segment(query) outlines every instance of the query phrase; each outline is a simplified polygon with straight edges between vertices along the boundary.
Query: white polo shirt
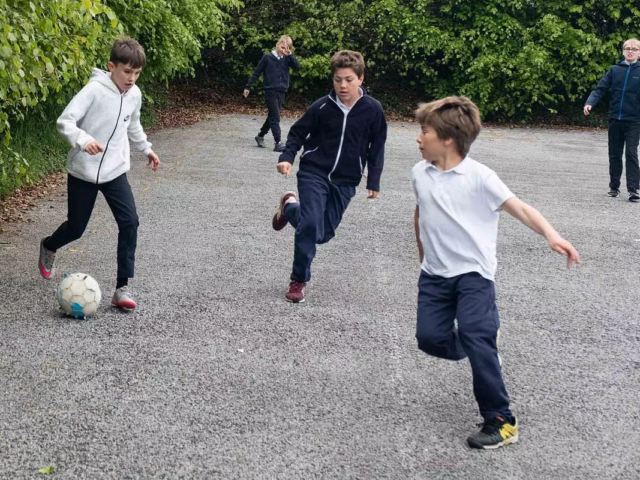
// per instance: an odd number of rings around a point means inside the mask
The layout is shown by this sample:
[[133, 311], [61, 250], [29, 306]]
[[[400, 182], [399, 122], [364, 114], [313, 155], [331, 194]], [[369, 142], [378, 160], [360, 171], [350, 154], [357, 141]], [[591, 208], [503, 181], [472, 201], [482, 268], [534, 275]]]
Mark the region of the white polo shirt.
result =
[[413, 185], [419, 209], [419, 223], [420, 237], [424, 251], [422, 268], [427, 274], [448, 278], [475, 271], [488, 280], [494, 281], [497, 263], [496, 253], [499, 213], [501, 205], [514, 195], [490, 168], [466, 156], [460, 164], [450, 170], [442, 172], [425, 159], [412, 168]]

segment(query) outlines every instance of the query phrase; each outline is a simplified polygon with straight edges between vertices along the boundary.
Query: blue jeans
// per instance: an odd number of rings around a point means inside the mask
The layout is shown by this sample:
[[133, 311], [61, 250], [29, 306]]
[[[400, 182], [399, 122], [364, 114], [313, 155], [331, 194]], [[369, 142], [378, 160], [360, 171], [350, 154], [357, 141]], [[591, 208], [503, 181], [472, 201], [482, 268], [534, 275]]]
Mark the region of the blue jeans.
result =
[[327, 179], [315, 174], [303, 171], [297, 171], [299, 203], [291, 203], [286, 206], [284, 212], [287, 219], [296, 230], [294, 245], [294, 257], [291, 280], [301, 282], [308, 282], [311, 277], [311, 265], [316, 253], [316, 245], [326, 243], [335, 236], [335, 232], [351, 199], [355, 195], [356, 187], [352, 186], [342, 186], [334, 184]]
[[[419, 282], [419, 289], [416, 338], [420, 349], [429, 355], [450, 360], [460, 360], [468, 357], [472, 368], [474, 394], [481, 414], [486, 421], [500, 415], [510, 416], [509, 399], [503, 380], [497, 352], [496, 338], [499, 327], [499, 316], [495, 301], [495, 287], [493, 282], [474, 272], [448, 278], [429, 275], [422, 270]], [[453, 328], [456, 317], [458, 321], [458, 329]]]

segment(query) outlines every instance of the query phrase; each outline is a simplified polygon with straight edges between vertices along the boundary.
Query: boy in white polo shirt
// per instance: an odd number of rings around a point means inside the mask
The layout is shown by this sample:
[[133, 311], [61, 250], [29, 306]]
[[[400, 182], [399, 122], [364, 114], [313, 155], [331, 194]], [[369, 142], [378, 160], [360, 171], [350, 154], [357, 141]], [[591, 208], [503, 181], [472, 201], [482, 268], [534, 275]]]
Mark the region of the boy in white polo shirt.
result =
[[419, 288], [416, 338], [420, 349], [430, 355], [449, 360], [460, 360], [468, 357], [471, 364], [475, 397], [484, 420], [483, 428], [466, 439], [471, 448], [493, 449], [518, 441], [518, 423], [509, 406], [509, 398], [503, 381], [497, 347], [499, 316], [495, 301], [494, 277], [496, 269], [496, 249], [499, 211], [506, 211], [546, 239], [553, 250], [567, 256], [567, 267], [580, 261], [579, 254], [569, 242], [563, 239], [535, 209], [518, 199], [492, 170], [466, 155], [481, 129], [480, 113], [475, 104], [466, 97], [448, 97], [428, 104], [421, 104], [415, 115], [422, 129], [417, 141], [424, 160], [414, 166], [412, 175], [417, 204], [415, 212], [415, 230], [422, 270], [419, 282]]

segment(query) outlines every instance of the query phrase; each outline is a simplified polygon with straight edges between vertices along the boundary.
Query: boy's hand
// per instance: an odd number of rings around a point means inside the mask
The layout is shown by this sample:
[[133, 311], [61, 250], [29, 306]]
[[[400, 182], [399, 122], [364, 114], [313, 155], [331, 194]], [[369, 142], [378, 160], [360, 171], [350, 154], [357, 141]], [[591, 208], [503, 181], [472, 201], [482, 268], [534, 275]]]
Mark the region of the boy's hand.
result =
[[368, 194], [367, 198], [370, 199], [374, 199], [378, 197], [379, 192], [374, 190], [368, 190]]
[[584, 108], [584, 115], [588, 116], [589, 115], [592, 108], [592, 106], [590, 105], [585, 105]]
[[578, 251], [575, 249], [571, 243], [564, 239], [559, 235], [555, 235], [549, 239], [549, 244], [550, 248], [559, 253], [567, 256], [567, 269], [574, 263], [580, 264], [581, 262]]
[[98, 142], [94, 141], [93, 141], [88, 144], [87, 144], [85, 148], [85, 152], [89, 153], [91, 155], [95, 155], [99, 153], [104, 151], [104, 149]]
[[287, 179], [290, 174], [292, 166], [292, 164], [288, 162], [281, 162], [277, 164], [277, 172], [283, 175], [284, 175]]
[[244, 89], [243, 93], [243, 97], [246, 98], [249, 96], [250, 92], [250, 90], [248, 89]]
[[285, 47], [283, 53], [286, 56], [290, 56], [292, 53], [291, 49], [289, 47]]
[[155, 172], [160, 167], [161, 163], [159, 158], [154, 152], [150, 152], [148, 156], [149, 161], [147, 166], [151, 166], [152, 170]]

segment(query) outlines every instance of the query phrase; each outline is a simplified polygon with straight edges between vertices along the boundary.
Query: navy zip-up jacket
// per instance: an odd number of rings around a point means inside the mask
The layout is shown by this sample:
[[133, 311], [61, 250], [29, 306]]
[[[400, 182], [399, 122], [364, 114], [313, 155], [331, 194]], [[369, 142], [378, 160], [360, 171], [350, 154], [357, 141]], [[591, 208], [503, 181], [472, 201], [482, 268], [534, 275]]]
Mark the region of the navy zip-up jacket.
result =
[[281, 92], [286, 92], [289, 87], [289, 68], [296, 70], [300, 70], [300, 64], [293, 54], [283, 57], [279, 59], [272, 53], [264, 54], [254, 71], [245, 88], [249, 91], [254, 83], [259, 77], [263, 73], [263, 89], [270, 90]]
[[357, 186], [360, 182], [366, 165], [367, 167], [367, 190], [380, 191], [380, 179], [384, 163], [384, 150], [387, 134], [387, 124], [381, 104], [362, 89], [362, 95], [346, 115], [337, 103], [335, 91], [314, 102], [305, 113], [291, 128], [288, 135], [285, 150], [279, 157], [279, 162], [288, 162], [293, 164], [298, 151], [304, 147], [300, 160], [300, 170], [308, 171], [319, 175], [338, 185]]
[[595, 106], [605, 96], [606, 91], [610, 89], [612, 93], [609, 111], [609, 118], [628, 121], [632, 121], [640, 123], [640, 62], [635, 62], [629, 66], [624, 60], [618, 64], [613, 65], [600, 81], [588, 98], [585, 105]]

